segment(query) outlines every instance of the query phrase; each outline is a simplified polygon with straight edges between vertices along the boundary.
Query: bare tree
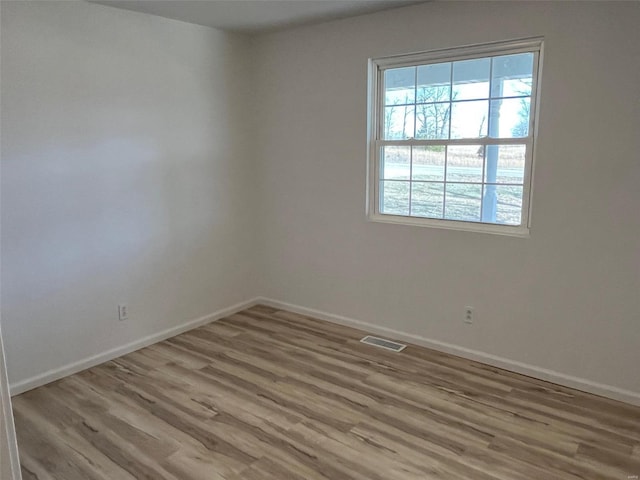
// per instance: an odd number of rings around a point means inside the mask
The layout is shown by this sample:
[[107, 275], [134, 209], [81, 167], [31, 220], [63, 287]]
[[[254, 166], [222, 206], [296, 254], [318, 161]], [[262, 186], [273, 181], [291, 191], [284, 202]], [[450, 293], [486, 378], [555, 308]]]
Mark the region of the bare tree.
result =
[[[392, 129], [394, 125], [394, 117], [399, 108], [403, 108], [402, 117], [402, 126], [401, 135], [397, 138], [402, 139], [413, 137], [413, 132], [407, 132], [408, 122], [411, 112], [409, 105], [402, 103], [398, 100], [395, 100], [393, 104], [385, 108], [384, 119], [384, 124], [388, 134], [392, 134]], [[390, 135], [395, 139], [396, 135]]]
[[429, 139], [448, 138], [448, 128], [451, 110], [451, 104], [449, 101], [449, 87], [428, 86], [420, 86], [417, 93], [416, 118], [419, 127], [416, 131], [416, 137]]
[[524, 137], [528, 135], [528, 131], [530, 119], [530, 97], [528, 97], [531, 93], [531, 79], [521, 80], [522, 88], [515, 91], [521, 95], [526, 95], [528, 96], [520, 99], [520, 108], [518, 112], [519, 119], [517, 124], [513, 127], [511, 132], [514, 137]]

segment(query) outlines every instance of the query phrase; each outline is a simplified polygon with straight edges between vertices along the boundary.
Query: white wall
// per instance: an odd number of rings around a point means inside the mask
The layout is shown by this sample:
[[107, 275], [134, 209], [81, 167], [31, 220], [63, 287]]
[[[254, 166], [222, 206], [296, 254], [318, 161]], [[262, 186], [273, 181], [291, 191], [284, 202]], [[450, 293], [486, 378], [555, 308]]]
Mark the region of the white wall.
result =
[[[207, 28], [84, 2], [2, 2], [2, 91], [2, 318], [11, 383], [20, 382], [208, 314], [254, 296], [254, 174], [247, 141], [248, 88], [251, 82], [247, 39]], [[130, 319], [120, 323], [117, 319], [117, 303], [128, 302]]]
[[[640, 136], [637, 129], [640, 124], [640, 3], [533, 2], [436, 2], [269, 35], [255, 40], [262, 99], [260, 125], [264, 276], [261, 291], [268, 297], [414, 334], [640, 394], [640, 245]], [[524, 239], [465, 232], [371, 223], [365, 219], [367, 58], [516, 38], [544, 36], [545, 40], [531, 238]], [[463, 323], [464, 305], [475, 306], [476, 324], [468, 326]]]
[[[640, 343], [639, 152], [640, 4], [570, 2], [436, 2], [248, 39], [188, 24], [82, 2], [2, 2], [2, 311], [11, 382], [20, 382], [249, 299], [256, 294], [422, 336], [640, 394]], [[367, 61], [369, 57], [539, 35], [546, 37], [531, 239], [453, 231], [370, 223], [365, 218]], [[116, 304], [129, 303], [131, 320], [120, 324], [116, 319]], [[465, 304], [475, 306], [476, 322], [471, 328], [462, 322]]]

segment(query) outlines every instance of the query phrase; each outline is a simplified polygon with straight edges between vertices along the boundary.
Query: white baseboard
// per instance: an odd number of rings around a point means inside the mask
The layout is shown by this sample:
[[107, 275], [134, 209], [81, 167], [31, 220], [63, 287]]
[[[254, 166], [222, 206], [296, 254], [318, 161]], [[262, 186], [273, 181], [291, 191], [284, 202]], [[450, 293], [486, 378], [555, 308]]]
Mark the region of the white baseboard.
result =
[[233, 305], [210, 314], [121, 346], [64, 366], [50, 370], [39, 375], [15, 383], [10, 386], [11, 395], [13, 396], [105, 362], [187, 331], [228, 316], [255, 305], [260, 304], [309, 316], [334, 323], [361, 329], [367, 332], [379, 334], [461, 357], [579, 390], [640, 406], [640, 392], [635, 392], [527, 364], [487, 353], [373, 324], [363, 321], [264, 297], [257, 297], [250, 300]]
[[257, 303], [339, 324], [364, 330], [371, 333], [381, 334], [396, 340], [401, 340], [435, 350], [454, 355], [546, 381], [631, 404], [640, 406], [640, 392], [635, 392], [554, 371], [456, 345], [439, 341], [354, 319], [268, 298], [261, 297], [257, 299]]
[[180, 334], [187, 331], [228, 316], [260, 303], [258, 297], [250, 300], [239, 303], [185, 323], [145, 337], [127, 344], [58, 368], [53, 369], [36, 376], [20, 381], [10, 385], [10, 390], [12, 397], [32, 389], [114, 359], [137, 350]]

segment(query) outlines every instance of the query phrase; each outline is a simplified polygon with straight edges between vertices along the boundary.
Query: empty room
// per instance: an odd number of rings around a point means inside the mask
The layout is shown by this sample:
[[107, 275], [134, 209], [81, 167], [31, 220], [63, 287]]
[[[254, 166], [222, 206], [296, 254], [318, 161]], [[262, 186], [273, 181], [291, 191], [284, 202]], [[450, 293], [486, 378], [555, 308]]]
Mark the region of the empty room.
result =
[[0, 197], [1, 203], [0, 480], [627, 480], [640, 478], [640, 2], [625, 1], [175, 0], [0, 0]]

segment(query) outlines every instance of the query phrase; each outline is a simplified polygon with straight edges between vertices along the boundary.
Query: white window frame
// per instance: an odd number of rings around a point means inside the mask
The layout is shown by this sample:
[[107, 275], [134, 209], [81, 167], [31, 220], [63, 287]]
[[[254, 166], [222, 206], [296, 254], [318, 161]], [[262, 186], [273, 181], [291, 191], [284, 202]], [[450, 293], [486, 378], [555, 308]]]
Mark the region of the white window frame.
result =
[[[525, 39], [491, 43], [369, 59], [368, 105], [369, 119], [368, 123], [367, 202], [367, 216], [370, 221], [387, 223], [479, 232], [522, 237], [530, 236], [531, 218], [531, 200], [533, 181], [535, 142], [537, 135], [537, 121], [540, 98], [539, 86], [542, 70], [543, 38], [528, 38]], [[528, 136], [510, 139], [485, 137], [469, 139], [423, 140], [383, 140], [382, 132], [383, 128], [382, 111], [384, 107], [384, 71], [388, 69], [514, 54], [519, 53], [534, 53], [534, 59], [532, 76], [531, 105]], [[521, 224], [517, 226], [481, 222], [438, 219], [381, 213], [379, 208], [380, 162], [380, 153], [382, 145], [404, 145], [408, 146], [433, 145], [473, 145], [510, 144], [526, 144], [526, 151], [522, 206]]]

